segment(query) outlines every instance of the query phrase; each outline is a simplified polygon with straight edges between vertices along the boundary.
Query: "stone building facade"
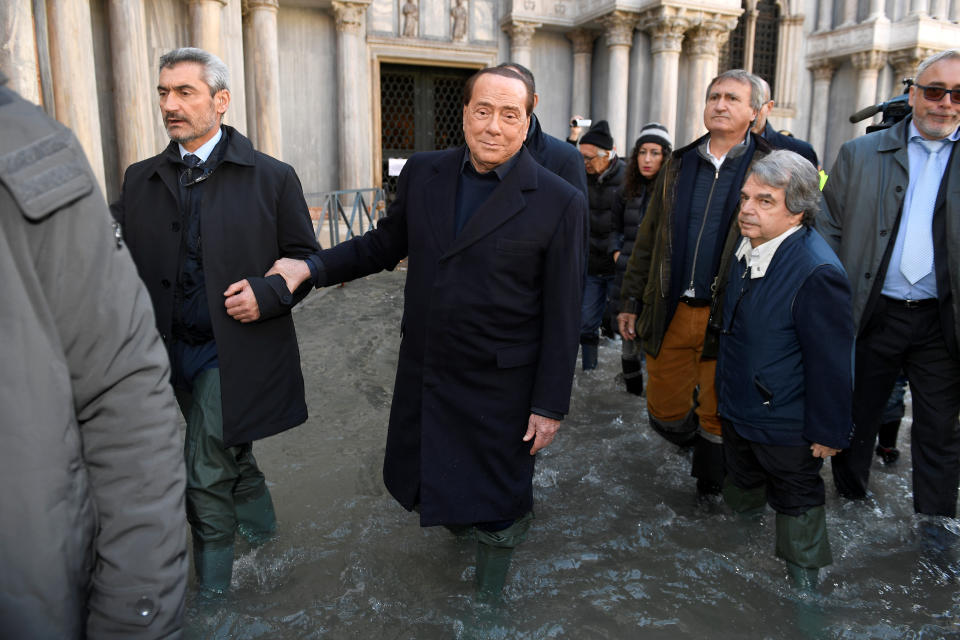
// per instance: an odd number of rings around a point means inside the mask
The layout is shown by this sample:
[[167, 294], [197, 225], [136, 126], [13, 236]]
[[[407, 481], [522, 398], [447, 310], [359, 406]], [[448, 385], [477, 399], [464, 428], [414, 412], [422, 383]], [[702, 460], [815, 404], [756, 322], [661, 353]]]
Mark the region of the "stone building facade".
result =
[[745, 66], [769, 79], [777, 105], [770, 122], [812, 142], [828, 170], [841, 143], [862, 133], [868, 123], [851, 124], [847, 117], [858, 109], [896, 95], [918, 61], [930, 53], [960, 44], [960, 0], [714, 0], [694, 4], [680, 0], [1, 0], [0, 5], [0, 68], [10, 77], [12, 86], [76, 131], [109, 197], [115, 197], [126, 165], [156, 153], [167, 144], [154, 99], [159, 54], [176, 46], [196, 45], [219, 54], [230, 68], [233, 100], [226, 121], [248, 135], [257, 147], [296, 166], [307, 193], [391, 184], [391, 159], [460, 142], [459, 87], [471, 70], [513, 59], [534, 71], [541, 100], [538, 114], [545, 131], [564, 138], [571, 114], [609, 120], [617, 148], [624, 154], [644, 123], [654, 119], [666, 125], [681, 144], [702, 133], [701, 113], [707, 83], [720, 69]]

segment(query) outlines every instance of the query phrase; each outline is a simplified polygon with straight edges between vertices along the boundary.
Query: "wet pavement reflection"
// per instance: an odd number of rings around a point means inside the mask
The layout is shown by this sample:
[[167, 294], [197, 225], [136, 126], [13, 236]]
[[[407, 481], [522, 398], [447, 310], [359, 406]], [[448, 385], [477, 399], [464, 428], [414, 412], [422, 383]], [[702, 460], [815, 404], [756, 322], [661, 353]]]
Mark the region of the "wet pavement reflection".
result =
[[597, 371], [576, 373], [571, 411], [554, 443], [539, 456], [535, 481], [535, 519], [527, 541], [517, 550], [501, 608], [477, 605], [473, 601], [474, 543], [456, 539], [442, 528], [420, 529], [417, 517], [398, 506], [382, 487], [381, 466], [397, 357], [404, 271], [379, 275], [311, 295], [295, 312], [311, 418], [305, 425], [254, 445], [257, 457], [271, 487], [280, 525], [277, 537], [256, 550], [239, 541], [231, 593], [219, 602], [201, 601], [191, 585], [186, 614], [188, 639], [333, 639], [568, 638], [579, 640], [633, 638], [845, 638], [960, 638], [960, 562], [952, 545], [960, 534], [958, 519], [921, 520], [914, 516], [910, 492], [909, 418], [900, 432], [901, 459], [889, 468], [876, 461], [871, 480], [874, 495], [865, 502], [844, 502], [835, 497], [826, 464], [828, 526], [835, 562], [823, 572], [817, 594], [801, 596], [788, 586], [783, 563], [774, 557], [774, 512], [749, 517], [735, 516], [723, 504], [697, 504], [688, 455], [652, 432], [647, 423], [644, 400], [621, 391], [619, 343], [603, 340]]

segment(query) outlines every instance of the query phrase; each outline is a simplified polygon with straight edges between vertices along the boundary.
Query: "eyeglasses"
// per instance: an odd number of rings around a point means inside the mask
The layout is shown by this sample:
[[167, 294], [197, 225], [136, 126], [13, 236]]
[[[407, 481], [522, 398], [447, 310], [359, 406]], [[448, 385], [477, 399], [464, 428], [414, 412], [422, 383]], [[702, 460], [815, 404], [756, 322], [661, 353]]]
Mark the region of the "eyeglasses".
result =
[[946, 94], [950, 94], [950, 99], [953, 104], [960, 104], [960, 89], [948, 89], [941, 87], [925, 86], [917, 84], [913, 84], [916, 88], [922, 91], [922, 94], [925, 99], [932, 102], [939, 102]]
[[[206, 180], [212, 175], [213, 171], [212, 169], [208, 170], [200, 166], [192, 168], [188, 167], [179, 174], [179, 182], [182, 187], [191, 187]], [[194, 177], [193, 173], [197, 173], [198, 174]]]

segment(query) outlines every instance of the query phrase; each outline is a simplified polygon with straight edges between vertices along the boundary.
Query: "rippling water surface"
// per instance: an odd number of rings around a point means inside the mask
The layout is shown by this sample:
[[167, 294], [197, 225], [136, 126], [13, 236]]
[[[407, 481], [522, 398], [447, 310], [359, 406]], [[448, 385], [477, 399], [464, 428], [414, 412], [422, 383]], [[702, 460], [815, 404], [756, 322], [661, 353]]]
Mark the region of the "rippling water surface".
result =
[[[187, 638], [285, 639], [318, 638], [407, 639], [486, 638], [573, 639], [666, 638], [960, 638], [960, 563], [955, 555], [926, 545], [910, 498], [909, 420], [900, 435], [901, 460], [889, 469], [876, 464], [872, 478], [873, 498], [863, 503], [841, 502], [833, 494], [826, 464], [828, 525], [835, 558], [816, 596], [799, 596], [787, 586], [783, 564], [773, 556], [774, 514], [770, 509], [753, 519], [733, 515], [721, 504], [697, 505], [687, 454], [656, 436], [647, 424], [644, 400], [620, 391], [618, 342], [602, 342], [599, 370], [576, 374], [571, 410], [556, 441], [539, 456], [535, 481], [536, 518], [527, 541], [516, 553], [502, 609], [476, 606], [472, 598], [474, 544], [456, 540], [441, 528], [420, 529], [417, 518], [397, 505], [382, 487], [381, 466], [397, 356], [404, 272], [385, 273], [310, 296], [295, 313], [311, 418], [304, 426], [256, 444], [255, 451], [270, 484], [280, 524], [278, 537], [256, 550], [239, 543], [232, 592], [220, 603], [200, 602], [191, 585], [187, 611]], [[960, 521], [947, 519], [934, 524], [949, 537], [960, 533]]]

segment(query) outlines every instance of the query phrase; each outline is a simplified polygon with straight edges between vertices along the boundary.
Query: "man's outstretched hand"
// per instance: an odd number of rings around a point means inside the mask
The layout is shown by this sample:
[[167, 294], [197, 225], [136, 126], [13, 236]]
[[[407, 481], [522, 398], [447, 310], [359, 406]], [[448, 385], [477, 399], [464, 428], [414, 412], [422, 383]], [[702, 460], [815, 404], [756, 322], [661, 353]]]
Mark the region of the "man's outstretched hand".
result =
[[279, 258], [264, 276], [277, 275], [282, 276], [288, 289], [291, 293], [295, 292], [303, 282], [310, 278], [311, 273], [306, 261], [297, 259], [287, 258]]

